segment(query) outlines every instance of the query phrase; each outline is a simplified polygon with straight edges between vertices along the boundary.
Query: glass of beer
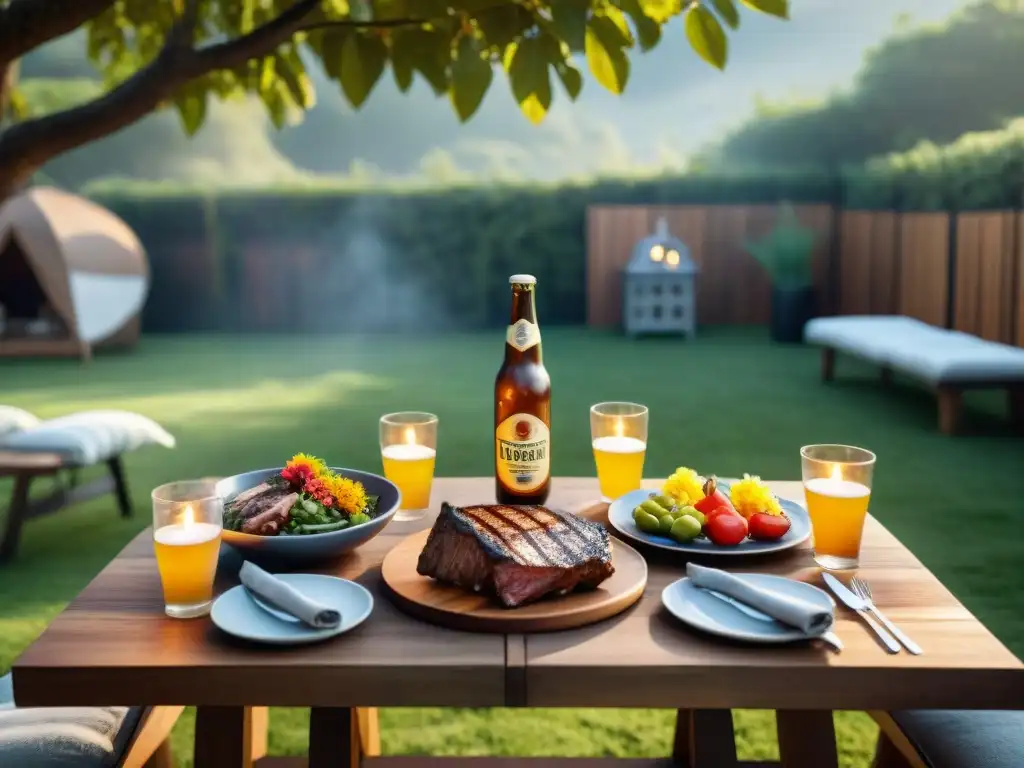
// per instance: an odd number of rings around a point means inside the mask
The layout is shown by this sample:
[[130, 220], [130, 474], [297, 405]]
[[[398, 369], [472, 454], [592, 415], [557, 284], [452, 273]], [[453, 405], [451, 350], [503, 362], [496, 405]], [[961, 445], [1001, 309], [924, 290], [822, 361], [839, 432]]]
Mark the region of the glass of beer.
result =
[[384, 476], [397, 486], [401, 493], [400, 508], [393, 519], [400, 521], [416, 520], [425, 515], [430, 503], [430, 496], [435, 467], [438, 416], [422, 412], [401, 412], [383, 415], [380, 420], [380, 441]]
[[807, 506], [811, 522], [815, 562], [827, 570], [849, 570], [858, 568], [862, 536], [868, 509], [876, 455], [866, 449], [844, 445], [812, 445], [801, 448], [802, 474]]
[[593, 405], [590, 410], [592, 444], [602, 500], [607, 503], [641, 487], [648, 431], [648, 410], [646, 406], [625, 402], [607, 402]]
[[213, 585], [218, 559], [222, 531], [223, 501], [214, 491], [214, 484], [209, 481], [196, 480], [169, 483], [152, 490], [154, 547], [164, 595], [166, 615], [176, 618], [192, 618], [208, 614], [212, 603]]

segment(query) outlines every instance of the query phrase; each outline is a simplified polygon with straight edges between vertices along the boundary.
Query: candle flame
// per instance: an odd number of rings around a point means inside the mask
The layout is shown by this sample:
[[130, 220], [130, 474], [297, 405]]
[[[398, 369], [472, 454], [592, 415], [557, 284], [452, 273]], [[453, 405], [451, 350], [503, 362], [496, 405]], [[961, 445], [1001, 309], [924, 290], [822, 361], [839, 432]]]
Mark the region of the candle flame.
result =
[[622, 420], [618, 418], [615, 422], [615, 435], [618, 437], [624, 437], [625, 428]]
[[839, 464], [833, 465], [830, 479], [837, 481], [842, 481], [843, 479], [841, 470]]
[[416, 445], [416, 439], [415, 430], [411, 427], [407, 427], [404, 432], [404, 442], [408, 445]]
[[182, 524], [184, 527], [188, 527], [194, 524], [194, 513], [193, 509], [191, 505], [187, 505], [183, 513], [182, 518]]

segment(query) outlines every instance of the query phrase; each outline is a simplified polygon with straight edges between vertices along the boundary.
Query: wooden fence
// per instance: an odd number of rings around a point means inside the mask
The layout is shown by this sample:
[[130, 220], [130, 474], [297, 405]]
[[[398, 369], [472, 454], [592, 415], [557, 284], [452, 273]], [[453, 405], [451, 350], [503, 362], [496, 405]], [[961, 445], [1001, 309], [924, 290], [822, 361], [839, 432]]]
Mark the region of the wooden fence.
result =
[[[795, 206], [796, 217], [817, 233], [812, 272], [822, 314], [902, 314], [992, 340], [1024, 346], [1024, 214], [1018, 211], [967, 213], [900, 213], [889, 211], [839, 211], [824, 205]], [[687, 244], [701, 271], [698, 277], [698, 321], [709, 324], [762, 324], [770, 319], [771, 285], [760, 265], [745, 251], [744, 243], [769, 233], [778, 216], [775, 206], [601, 206], [588, 209], [587, 239], [588, 323], [594, 326], [614, 326], [621, 322], [622, 272], [637, 241], [653, 231], [658, 218], [664, 216], [671, 232]]]

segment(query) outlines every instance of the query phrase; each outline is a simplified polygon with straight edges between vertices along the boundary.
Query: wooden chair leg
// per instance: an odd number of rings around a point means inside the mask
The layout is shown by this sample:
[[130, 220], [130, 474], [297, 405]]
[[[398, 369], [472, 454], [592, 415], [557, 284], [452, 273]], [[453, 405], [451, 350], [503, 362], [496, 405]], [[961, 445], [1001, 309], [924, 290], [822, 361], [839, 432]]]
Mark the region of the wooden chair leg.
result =
[[143, 768], [176, 768], [176, 764], [174, 760], [171, 746], [170, 739], [166, 739], [159, 744], [150, 757], [144, 764]]
[[114, 481], [114, 491], [117, 498], [120, 513], [123, 518], [128, 518], [132, 516], [132, 510], [130, 496], [125, 474], [121, 460], [119, 456], [115, 456], [107, 461], [108, 468]]
[[835, 349], [826, 347], [822, 349], [821, 358], [821, 374], [823, 382], [830, 382], [834, 380], [836, 353]]
[[124, 756], [119, 764], [119, 768], [176, 768], [172, 753], [169, 739], [171, 731], [184, 708], [180, 706], [160, 706], [149, 709], [126, 750]]
[[900, 751], [893, 743], [884, 732], [880, 731], [871, 768], [912, 768]]
[[956, 434], [962, 408], [963, 393], [960, 389], [949, 387], [940, 387], [937, 394], [938, 398], [938, 414], [940, 431], [948, 436]]
[[362, 754], [369, 757], [381, 756], [381, 747], [379, 723], [379, 712], [377, 708], [357, 708], [356, 713]]
[[929, 768], [914, 745], [903, 732], [890, 714], [884, 711], [871, 711], [867, 712], [879, 726], [879, 736], [872, 768]]
[[33, 475], [27, 474], [16, 475], [10, 504], [7, 511], [6, 527], [3, 539], [0, 543], [0, 563], [10, 562], [16, 554], [20, 538], [21, 527], [28, 513], [29, 491]]

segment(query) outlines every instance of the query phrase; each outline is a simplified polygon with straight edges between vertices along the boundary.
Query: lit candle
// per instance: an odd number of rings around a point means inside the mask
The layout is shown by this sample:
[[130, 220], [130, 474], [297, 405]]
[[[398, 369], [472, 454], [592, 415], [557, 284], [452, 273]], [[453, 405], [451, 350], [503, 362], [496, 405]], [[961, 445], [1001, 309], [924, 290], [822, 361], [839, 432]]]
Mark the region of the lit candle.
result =
[[594, 450], [607, 453], [626, 454], [645, 452], [646, 446], [645, 442], [634, 437], [625, 437], [625, 425], [623, 419], [617, 418], [614, 422], [613, 430], [615, 434], [596, 438], [592, 442]]
[[809, 491], [825, 496], [849, 499], [869, 496], [872, 491], [864, 484], [843, 478], [840, 465], [833, 466], [830, 477], [813, 478], [805, 482], [805, 486]]
[[193, 546], [207, 542], [220, 536], [221, 527], [212, 523], [200, 522], [194, 522], [194, 512], [191, 505], [187, 505], [184, 511], [180, 522], [163, 526], [154, 531], [154, 540], [159, 544], [169, 546]]
[[415, 430], [411, 427], [407, 427], [403, 433], [404, 442], [392, 444], [384, 447], [382, 451], [383, 458], [396, 461], [420, 461], [435, 458], [436, 453], [435, 449], [422, 445], [417, 444]]

